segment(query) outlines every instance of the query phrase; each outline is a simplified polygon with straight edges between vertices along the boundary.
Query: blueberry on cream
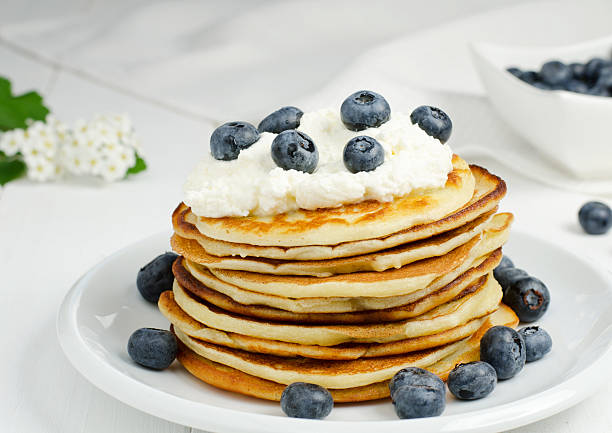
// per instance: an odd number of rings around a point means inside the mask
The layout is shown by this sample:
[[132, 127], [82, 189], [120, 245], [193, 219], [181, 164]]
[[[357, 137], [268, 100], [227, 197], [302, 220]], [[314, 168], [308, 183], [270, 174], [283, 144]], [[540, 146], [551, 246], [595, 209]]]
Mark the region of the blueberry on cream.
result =
[[272, 143], [271, 150], [271, 156], [277, 166], [286, 170], [294, 170], [312, 174], [316, 169], [319, 158], [319, 154], [314, 142], [308, 135], [303, 132], [295, 130], [288, 130], [282, 132], [275, 137]]
[[258, 127], [259, 132], [268, 132], [277, 134], [286, 130], [297, 129], [300, 125], [300, 120], [304, 114], [303, 111], [296, 107], [292, 106], [285, 106], [265, 117], [259, 124]]
[[341, 118], [346, 128], [352, 131], [361, 131], [373, 127], [378, 127], [388, 121], [390, 117], [391, 111], [390, 107], [386, 99], [377, 93], [366, 90], [362, 90], [354, 93], [345, 99], [341, 106]]
[[214, 159], [227, 161], [237, 159], [241, 151], [248, 148], [254, 143], [259, 140], [260, 135], [256, 128], [251, 124], [247, 122], [229, 122], [222, 125], [216, 129], [211, 136], [210, 141], [210, 149]]
[[345, 167], [352, 173], [362, 172], [366, 172], [374, 170], [384, 162], [384, 150], [379, 142], [372, 137], [364, 136], [359, 136], [350, 140], [346, 145], [343, 152], [343, 159]]

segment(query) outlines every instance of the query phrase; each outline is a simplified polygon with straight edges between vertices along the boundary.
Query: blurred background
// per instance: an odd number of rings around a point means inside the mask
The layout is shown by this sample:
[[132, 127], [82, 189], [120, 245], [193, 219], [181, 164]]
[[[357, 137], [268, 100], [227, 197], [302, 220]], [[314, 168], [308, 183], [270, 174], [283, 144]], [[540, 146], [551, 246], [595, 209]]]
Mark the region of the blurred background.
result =
[[[0, 403], [0, 430], [9, 432], [144, 431], [190, 431], [130, 409], [93, 388], [65, 361], [54, 336], [55, 311], [68, 288], [85, 270], [123, 246], [170, 226], [170, 214], [181, 198], [182, 183], [199, 158], [208, 150], [208, 139], [214, 127], [229, 120], [246, 120], [255, 123], [280, 106], [295, 105], [305, 110], [337, 105], [352, 92], [364, 87], [385, 95], [394, 110], [409, 112], [420, 104], [440, 106], [454, 121], [450, 146], [471, 162], [481, 163], [508, 181], [509, 193], [503, 208], [517, 213], [516, 227], [593, 254], [592, 260], [611, 269], [610, 238], [586, 239], [576, 222], [576, 210], [587, 200], [611, 194], [611, 181], [588, 182], [575, 179], [520, 137], [495, 113], [471, 60], [470, 43], [481, 42], [530, 46], [571, 44], [610, 35], [612, 1], [437, 0], [375, 1], [251, 1], [1, 0], [0, 5], [0, 75], [11, 79], [15, 93], [38, 90], [53, 114], [67, 123], [99, 113], [128, 113], [140, 137], [149, 169], [135, 177], [105, 186], [72, 179], [41, 184], [23, 179], [0, 188], [0, 262], [5, 286], [18, 289], [1, 292], [0, 327], [10, 329], [19, 315], [37, 318], [16, 333], [5, 336], [5, 345], [21, 348], [0, 364], [0, 387], [13, 397]], [[606, 431], [612, 424], [607, 400], [595, 397], [574, 409], [521, 431], [579, 432], [588, 421], [592, 431]], [[30, 272], [27, 263], [38, 263], [37, 272]]]

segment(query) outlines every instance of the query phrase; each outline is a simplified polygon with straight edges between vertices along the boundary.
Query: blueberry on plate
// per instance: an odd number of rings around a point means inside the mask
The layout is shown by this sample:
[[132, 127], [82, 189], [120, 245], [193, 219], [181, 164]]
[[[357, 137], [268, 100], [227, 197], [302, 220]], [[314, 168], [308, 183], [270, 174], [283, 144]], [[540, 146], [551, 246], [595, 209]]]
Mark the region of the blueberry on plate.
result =
[[346, 145], [343, 152], [343, 159], [345, 167], [352, 173], [372, 171], [384, 162], [384, 150], [381, 144], [373, 138], [368, 136], [359, 136], [351, 139]]
[[396, 390], [405, 385], [416, 386], [416, 387], [423, 386], [433, 388], [437, 390], [443, 395], [445, 394], [445, 386], [443, 381], [436, 375], [424, 369], [416, 367], [408, 367], [398, 371], [389, 382], [390, 395], [393, 400]]
[[537, 82], [533, 82], [532, 85], [537, 88], [543, 90], [553, 90], [553, 88], [547, 83], [539, 81], [535, 81]]
[[600, 71], [599, 76], [595, 85], [596, 86], [605, 89], [609, 91], [612, 87], [612, 66], [604, 66]]
[[371, 91], [363, 90], [354, 93], [344, 100], [340, 109], [342, 121], [348, 130], [359, 131], [372, 127], [378, 127], [389, 120], [391, 111], [388, 103], [383, 96]]
[[139, 270], [136, 281], [138, 289], [143, 298], [152, 303], [157, 303], [162, 292], [171, 289], [173, 284], [174, 276], [172, 272], [172, 264], [178, 256], [170, 251], [158, 256]]
[[410, 117], [412, 124], [416, 124], [429, 135], [437, 139], [442, 143], [445, 143], [450, 137], [452, 130], [452, 123], [450, 117], [445, 112], [438, 108], [430, 106], [419, 106], [411, 113]]
[[532, 322], [539, 319], [548, 309], [550, 302], [550, 294], [545, 284], [537, 278], [531, 277], [527, 277], [513, 281], [509, 286], [508, 289], [504, 291], [503, 302], [513, 310], [522, 322]]
[[543, 64], [540, 71], [540, 76], [542, 81], [552, 86], [564, 86], [572, 77], [572, 73], [569, 66], [557, 60], [552, 60], [554, 61], [549, 61]]
[[319, 385], [301, 382], [296, 382], [287, 386], [282, 393], [280, 401], [281, 408], [287, 416], [296, 418], [321, 419], [329, 415], [333, 407], [333, 399], [329, 391]]
[[218, 160], [234, 160], [238, 158], [240, 151], [249, 147], [254, 143], [259, 140], [260, 135], [255, 126], [247, 122], [228, 122], [215, 129], [210, 139], [210, 147], [213, 157]]
[[127, 347], [128, 354], [135, 362], [150, 369], [161, 370], [165, 369], [173, 362], [176, 357], [178, 346], [175, 336], [169, 331], [160, 329], [148, 328], [142, 328], [137, 330], [130, 336]]
[[308, 173], [313, 173], [317, 166], [319, 157], [318, 151], [312, 139], [306, 134], [300, 131], [294, 130], [288, 130], [282, 132], [275, 137], [271, 146], [271, 152], [272, 158], [276, 165], [286, 170], [292, 169]]
[[521, 269], [513, 267], [509, 267], [501, 268], [498, 267], [494, 269], [494, 276], [502, 288], [503, 292], [507, 290], [511, 284], [513, 282], [519, 279], [528, 277], [528, 273]]
[[432, 417], [441, 415], [445, 408], [445, 393], [434, 387], [426, 386], [402, 385], [395, 390], [393, 403], [397, 416], [401, 419], [410, 419], [417, 418]]
[[604, 234], [608, 232], [612, 226], [612, 211], [609, 206], [601, 202], [592, 201], [584, 204], [580, 209], [578, 214], [579, 222], [586, 233], [595, 235]]
[[517, 332], [524, 338], [526, 349], [526, 362], [531, 362], [539, 360], [551, 350], [552, 346], [552, 340], [549, 334], [542, 328], [538, 326], [530, 326], [521, 329]]
[[520, 69], [516, 67], [510, 67], [506, 69], [506, 71], [518, 78], [521, 78], [523, 71]]
[[503, 256], [500, 262], [496, 268], [494, 269], [501, 269], [499, 270], [506, 268], [514, 268], [514, 264], [510, 258], [508, 256], [504, 255]]
[[488, 363], [481, 361], [477, 361], [464, 364], [458, 364], [449, 374], [447, 382], [450, 392], [457, 398], [463, 400], [474, 400], [483, 398], [490, 394], [496, 386], [497, 380], [497, 375], [495, 369]]
[[526, 356], [525, 343], [521, 335], [517, 333], [514, 329], [504, 326], [495, 326], [486, 331], [480, 342], [480, 357], [481, 361], [487, 362], [495, 369], [498, 379], [503, 380], [511, 378], [521, 371], [526, 361]]
[[296, 107], [290, 106], [285, 106], [265, 117], [259, 124], [258, 127], [259, 132], [268, 132], [277, 134], [283, 131], [292, 129], [296, 129], [300, 126], [300, 121], [303, 115], [303, 111]]

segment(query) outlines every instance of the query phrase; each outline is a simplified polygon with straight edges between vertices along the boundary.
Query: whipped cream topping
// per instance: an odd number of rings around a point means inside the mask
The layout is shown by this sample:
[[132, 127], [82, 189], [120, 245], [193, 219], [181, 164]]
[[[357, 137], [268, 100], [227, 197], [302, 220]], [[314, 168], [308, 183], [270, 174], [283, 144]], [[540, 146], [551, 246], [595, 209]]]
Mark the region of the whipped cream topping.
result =
[[[271, 157], [271, 145], [276, 134], [262, 133], [260, 139], [250, 147], [242, 151], [236, 160], [228, 161], [215, 160], [209, 153], [196, 167], [189, 176], [184, 186], [184, 201], [196, 215], [207, 217], [243, 216], [252, 215], [262, 216], [273, 215], [299, 209], [314, 209], [338, 206], [367, 200], [388, 201], [407, 194], [416, 189], [443, 187], [446, 181], [448, 173], [452, 171], [452, 150], [427, 134], [416, 125], [412, 124], [408, 114], [393, 113], [390, 120], [379, 127], [356, 132], [348, 130], [341, 121], [339, 110], [324, 109], [303, 114], [299, 129], [311, 137], [319, 150], [319, 163], [314, 173], [310, 174], [292, 170], [285, 170], [276, 166]], [[371, 136], [379, 141], [385, 152], [384, 163], [371, 172], [350, 173], [343, 164], [343, 148], [350, 139], [361, 135]]]

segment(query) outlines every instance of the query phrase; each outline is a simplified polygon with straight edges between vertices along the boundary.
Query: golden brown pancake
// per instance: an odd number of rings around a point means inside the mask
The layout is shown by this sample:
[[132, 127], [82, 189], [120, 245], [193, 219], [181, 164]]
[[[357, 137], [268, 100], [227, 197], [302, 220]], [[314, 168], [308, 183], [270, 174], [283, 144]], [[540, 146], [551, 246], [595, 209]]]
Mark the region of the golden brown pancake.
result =
[[194, 225], [197, 221], [197, 217], [191, 213], [189, 208], [181, 203], [173, 213], [172, 219], [175, 232], [181, 237], [196, 240], [210, 255], [221, 256], [262, 257], [285, 260], [320, 260], [353, 256], [382, 250], [418, 240], [428, 238], [464, 225], [483, 214], [494, 210], [499, 202], [506, 192], [506, 186], [503, 180], [478, 166], [471, 165], [471, 171], [475, 179], [475, 186], [472, 197], [468, 203], [460, 209], [436, 221], [415, 226], [384, 237], [346, 242], [335, 245], [316, 245], [293, 247], [255, 246], [240, 241], [232, 243], [215, 239], [202, 235]]
[[462, 245], [474, 238], [488, 227], [494, 211], [490, 211], [460, 227], [433, 237], [401, 245], [385, 250], [357, 256], [324, 260], [292, 261], [262, 258], [219, 257], [208, 254], [196, 240], [184, 238], [174, 233], [171, 241], [172, 248], [176, 253], [185, 257], [191, 261], [209, 268], [232, 270], [279, 275], [297, 275], [323, 277], [339, 274], [372, 271], [380, 272], [393, 268], [399, 268], [410, 263], [432, 257], [441, 256]]
[[306, 345], [315, 345], [330, 346], [350, 342], [383, 343], [438, 333], [456, 327], [473, 319], [489, 314], [495, 310], [502, 297], [501, 288], [490, 273], [486, 283], [479, 289], [457, 300], [441, 305], [426, 313], [414, 318], [397, 322], [355, 325], [312, 325], [272, 322], [234, 314], [220, 309], [188, 293], [175, 281], [173, 290], [176, 303], [191, 317], [209, 327], [224, 331], [236, 333], [264, 339], [277, 340]]
[[440, 333], [421, 337], [410, 338], [389, 343], [378, 343], [361, 344], [351, 343], [332, 346], [303, 345], [275, 340], [268, 340], [230, 332], [220, 331], [206, 326], [187, 315], [175, 302], [172, 291], [167, 291], [161, 294], [158, 304], [160, 310], [173, 326], [192, 338], [219, 345], [251, 352], [268, 354], [285, 357], [294, 357], [298, 356], [317, 359], [344, 360], [385, 356], [414, 352], [448, 344], [468, 337], [478, 330], [488, 316], [474, 319], [464, 324]]
[[214, 276], [225, 282], [250, 291], [294, 298], [321, 297], [384, 297], [408, 294], [423, 289], [436, 279], [450, 272], [467, 260], [471, 251], [475, 249], [481, 241], [486, 242], [499, 238], [505, 243], [509, 234], [509, 228], [513, 218], [511, 214], [503, 213], [494, 216], [484, 232], [442, 256], [429, 258], [408, 264], [400, 268], [377, 272], [372, 271], [341, 274], [325, 277], [276, 275], [221, 269], [209, 269]]
[[229, 242], [235, 242], [266, 246], [283, 246], [334, 245], [345, 242], [382, 237], [419, 225], [436, 221], [464, 206], [473, 196], [475, 181], [468, 164], [455, 154], [453, 160], [453, 169], [448, 175], [446, 185], [441, 188], [416, 191], [388, 202], [381, 202], [373, 200], [331, 208], [312, 210], [297, 210], [287, 213], [264, 217], [258, 216], [212, 218], [200, 216], [195, 223], [199, 232], [208, 237]]
[[380, 310], [369, 310], [356, 312], [336, 313], [297, 313], [263, 305], [250, 305], [240, 304], [230, 297], [207, 287], [189, 273], [184, 266], [185, 258], [178, 258], [173, 267], [174, 275], [180, 286], [190, 293], [224, 310], [237, 314], [266, 320], [312, 324], [359, 324], [397, 321], [417, 316], [453, 299], [467, 287], [475, 283], [482, 285], [485, 280], [484, 276], [490, 272], [500, 263], [502, 255], [500, 248], [489, 255], [481, 262], [467, 271], [445, 286], [426, 295], [419, 299], [407, 304]]
[[[203, 381], [221, 389], [270, 400], [279, 401], [285, 386], [274, 373], [276, 367], [287, 372], [293, 365], [298, 374], [300, 373], [299, 363], [285, 364], [284, 358], [275, 359], [266, 355], [243, 358], [241, 363], [241, 351], [234, 350], [235, 357], [230, 356], [224, 357], [217, 355], [213, 357], [227, 361], [231, 359], [233, 364], [245, 370], [253, 371], [257, 374], [264, 371], [266, 376], [275, 378], [272, 380], [260, 377], [209, 359], [195, 352], [210, 353], [207, 349], [201, 350], [198, 342], [193, 341], [193, 349], [183, 344], [179, 345], [178, 361], [191, 373]], [[474, 361], [478, 359], [480, 339], [489, 328], [496, 325], [516, 326], [518, 322], [516, 315], [509, 308], [502, 304], [495, 314], [488, 319], [475, 334], [461, 342], [455, 343], [457, 350], [425, 367], [445, 380], [449, 372], [456, 364]], [[397, 362], [393, 368], [383, 373], [385, 379], [360, 386], [349, 386], [356, 382], [349, 379], [349, 383], [339, 384], [346, 387], [341, 389], [330, 388], [335, 403], [365, 401], [389, 397], [388, 380], [396, 371], [409, 365]], [[318, 361], [323, 363], [318, 370], [310, 363], [310, 369], [304, 369], [311, 373], [315, 371], [324, 377], [325, 371], [332, 378], [336, 368], [330, 366], [331, 361]], [[381, 373], [370, 376], [370, 380], [375, 380]], [[345, 371], [350, 364], [344, 364]], [[210, 352], [215, 353], [214, 346]], [[261, 366], [260, 370], [253, 366]]]

